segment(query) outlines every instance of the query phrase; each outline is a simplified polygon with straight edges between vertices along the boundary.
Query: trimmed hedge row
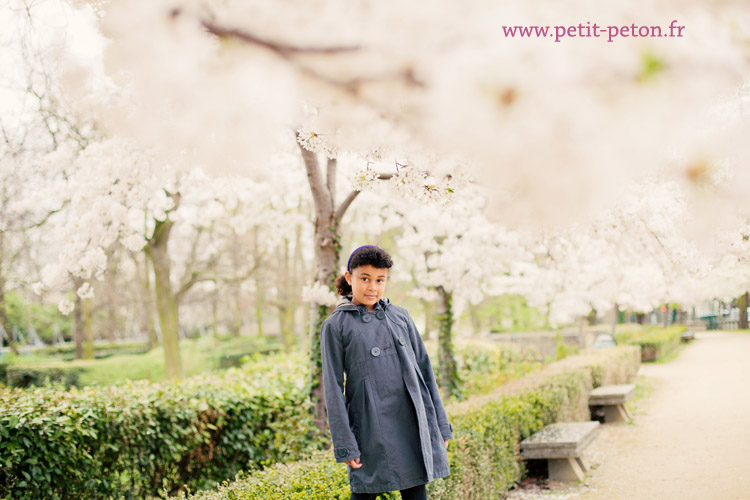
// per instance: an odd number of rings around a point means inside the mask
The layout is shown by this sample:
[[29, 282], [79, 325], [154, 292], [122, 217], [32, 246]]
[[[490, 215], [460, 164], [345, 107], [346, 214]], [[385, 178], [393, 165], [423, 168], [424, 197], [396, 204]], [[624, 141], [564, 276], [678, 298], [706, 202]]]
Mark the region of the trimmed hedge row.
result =
[[[477, 340], [459, 340], [454, 341], [454, 349], [459, 380], [457, 386], [460, 399], [465, 399], [469, 397], [488, 393], [505, 383], [541, 369], [542, 365], [538, 360], [539, 354], [535, 349], [510, 347], [490, 340], [485, 341]], [[437, 369], [438, 351], [437, 342], [427, 342], [426, 348], [434, 364], [432, 368]]]
[[0, 390], [0, 498], [27, 499], [64, 499], [145, 498], [159, 493], [174, 494], [184, 485], [194, 489], [212, 486], [241, 470], [279, 461], [300, 459], [321, 446], [321, 438], [312, 421], [304, 371], [304, 355], [268, 357], [250, 364], [247, 369], [231, 369], [222, 373], [201, 375], [177, 382], [154, 383], [136, 382], [107, 387], [65, 392], [55, 388], [27, 390]]
[[[0, 391], [0, 498], [6, 495], [16, 498], [140, 498], [165, 490], [172, 495], [182, 486], [197, 489], [210, 487], [242, 470], [281, 461], [296, 460], [323, 446], [324, 439], [315, 428], [309, 410], [306, 355], [298, 353], [292, 355], [256, 356], [242, 368], [219, 374], [200, 375], [180, 382], [145, 383], [139, 382], [64, 392], [58, 388]], [[469, 392], [486, 392], [488, 383], [507, 380], [538, 369], [534, 354], [515, 351], [495, 344], [469, 343], [457, 345], [460, 371]], [[487, 378], [483, 385], [477, 381], [483, 377]]]
[[[640, 353], [636, 347], [622, 346], [614, 349], [590, 352], [555, 363], [539, 372], [508, 383], [493, 393], [449, 405], [447, 409], [453, 425], [455, 438], [450, 442], [449, 451], [452, 473], [448, 478], [430, 483], [427, 488], [431, 499], [438, 500], [495, 500], [504, 496], [509, 487], [523, 476], [523, 464], [518, 455], [518, 443], [552, 421], [589, 420], [588, 394], [592, 388], [605, 384], [627, 383], [633, 380], [640, 364]], [[294, 463], [273, 465], [257, 472], [239, 474], [234, 481], [223, 484], [218, 490], [198, 493], [188, 498], [195, 500], [348, 500], [349, 492], [346, 465], [336, 464], [330, 452], [315, 452], [309, 459]], [[386, 498], [400, 498], [400, 493], [390, 493]]]
[[632, 330], [616, 333], [615, 337], [619, 344], [639, 345], [641, 349], [642, 362], [646, 362], [657, 361], [673, 352], [681, 344], [681, 335], [687, 330], [687, 326], [683, 325], [673, 325], [668, 327], [647, 327], [642, 330]]

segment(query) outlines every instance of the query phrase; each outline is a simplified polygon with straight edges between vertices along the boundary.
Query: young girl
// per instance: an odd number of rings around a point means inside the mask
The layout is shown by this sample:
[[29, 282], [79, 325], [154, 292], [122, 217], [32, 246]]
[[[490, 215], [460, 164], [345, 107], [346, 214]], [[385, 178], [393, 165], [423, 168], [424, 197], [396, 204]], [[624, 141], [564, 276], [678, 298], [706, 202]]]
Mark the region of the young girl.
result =
[[383, 295], [392, 261], [391, 257], [379, 247], [368, 245], [356, 249], [350, 256], [345, 274], [337, 279], [336, 285], [343, 298], [331, 316], [324, 321], [321, 330], [321, 343], [325, 400], [336, 461], [347, 463], [352, 494], [350, 500], [374, 500], [379, 493], [400, 490], [403, 500], [427, 500], [425, 484], [433, 479], [448, 476], [450, 472], [446, 448], [452, 432], [435, 380], [430, 361], [414, 322], [406, 310], [391, 304]]

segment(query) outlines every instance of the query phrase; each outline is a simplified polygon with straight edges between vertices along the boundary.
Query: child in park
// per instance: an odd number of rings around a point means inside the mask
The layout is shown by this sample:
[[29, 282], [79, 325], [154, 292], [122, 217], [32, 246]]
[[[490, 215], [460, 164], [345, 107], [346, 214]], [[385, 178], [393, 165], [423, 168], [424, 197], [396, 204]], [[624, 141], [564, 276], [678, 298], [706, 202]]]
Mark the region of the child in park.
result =
[[336, 286], [342, 299], [331, 316], [324, 321], [321, 330], [321, 344], [325, 400], [336, 461], [347, 463], [351, 490], [351, 500], [375, 500], [380, 493], [400, 490], [403, 500], [427, 500], [425, 483], [450, 474], [446, 447], [453, 436], [424, 344], [409, 313], [383, 297], [390, 268], [393, 264], [391, 256], [379, 247], [368, 245], [355, 249], [348, 260], [346, 273], [336, 280]]

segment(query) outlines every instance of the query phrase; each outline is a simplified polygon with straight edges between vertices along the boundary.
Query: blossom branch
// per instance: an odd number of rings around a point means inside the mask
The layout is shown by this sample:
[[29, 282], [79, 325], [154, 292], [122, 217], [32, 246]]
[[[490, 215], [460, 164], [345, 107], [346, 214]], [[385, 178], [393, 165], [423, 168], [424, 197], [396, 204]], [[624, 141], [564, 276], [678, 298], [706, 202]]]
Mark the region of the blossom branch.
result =
[[356, 46], [324, 47], [303, 47], [267, 40], [243, 30], [223, 27], [213, 21], [203, 20], [201, 24], [207, 30], [211, 33], [221, 38], [235, 38], [250, 44], [257, 45], [268, 49], [276, 53], [285, 58], [292, 54], [322, 54], [322, 55], [343, 53], [359, 51], [362, 47]]

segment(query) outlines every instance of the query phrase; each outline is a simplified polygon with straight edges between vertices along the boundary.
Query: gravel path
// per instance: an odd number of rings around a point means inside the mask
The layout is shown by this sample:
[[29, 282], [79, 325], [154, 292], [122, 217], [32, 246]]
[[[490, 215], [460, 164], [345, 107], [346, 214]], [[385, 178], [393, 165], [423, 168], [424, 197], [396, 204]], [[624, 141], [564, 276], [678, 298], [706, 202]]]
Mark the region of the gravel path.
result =
[[605, 500], [652, 500], [719, 500], [750, 499], [750, 333], [706, 332], [698, 334], [695, 341], [683, 349], [675, 360], [662, 364], [643, 365], [639, 373], [641, 383], [653, 387], [653, 394], [636, 404], [634, 423], [630, 425], [603, 425], [600, 434], [585, 453], [593, 467], [583, 485], [571, 485], [549, 482], [549, 489], [534, 487], [511, 492], [508, 498], [514, 500], [548, 499]]

